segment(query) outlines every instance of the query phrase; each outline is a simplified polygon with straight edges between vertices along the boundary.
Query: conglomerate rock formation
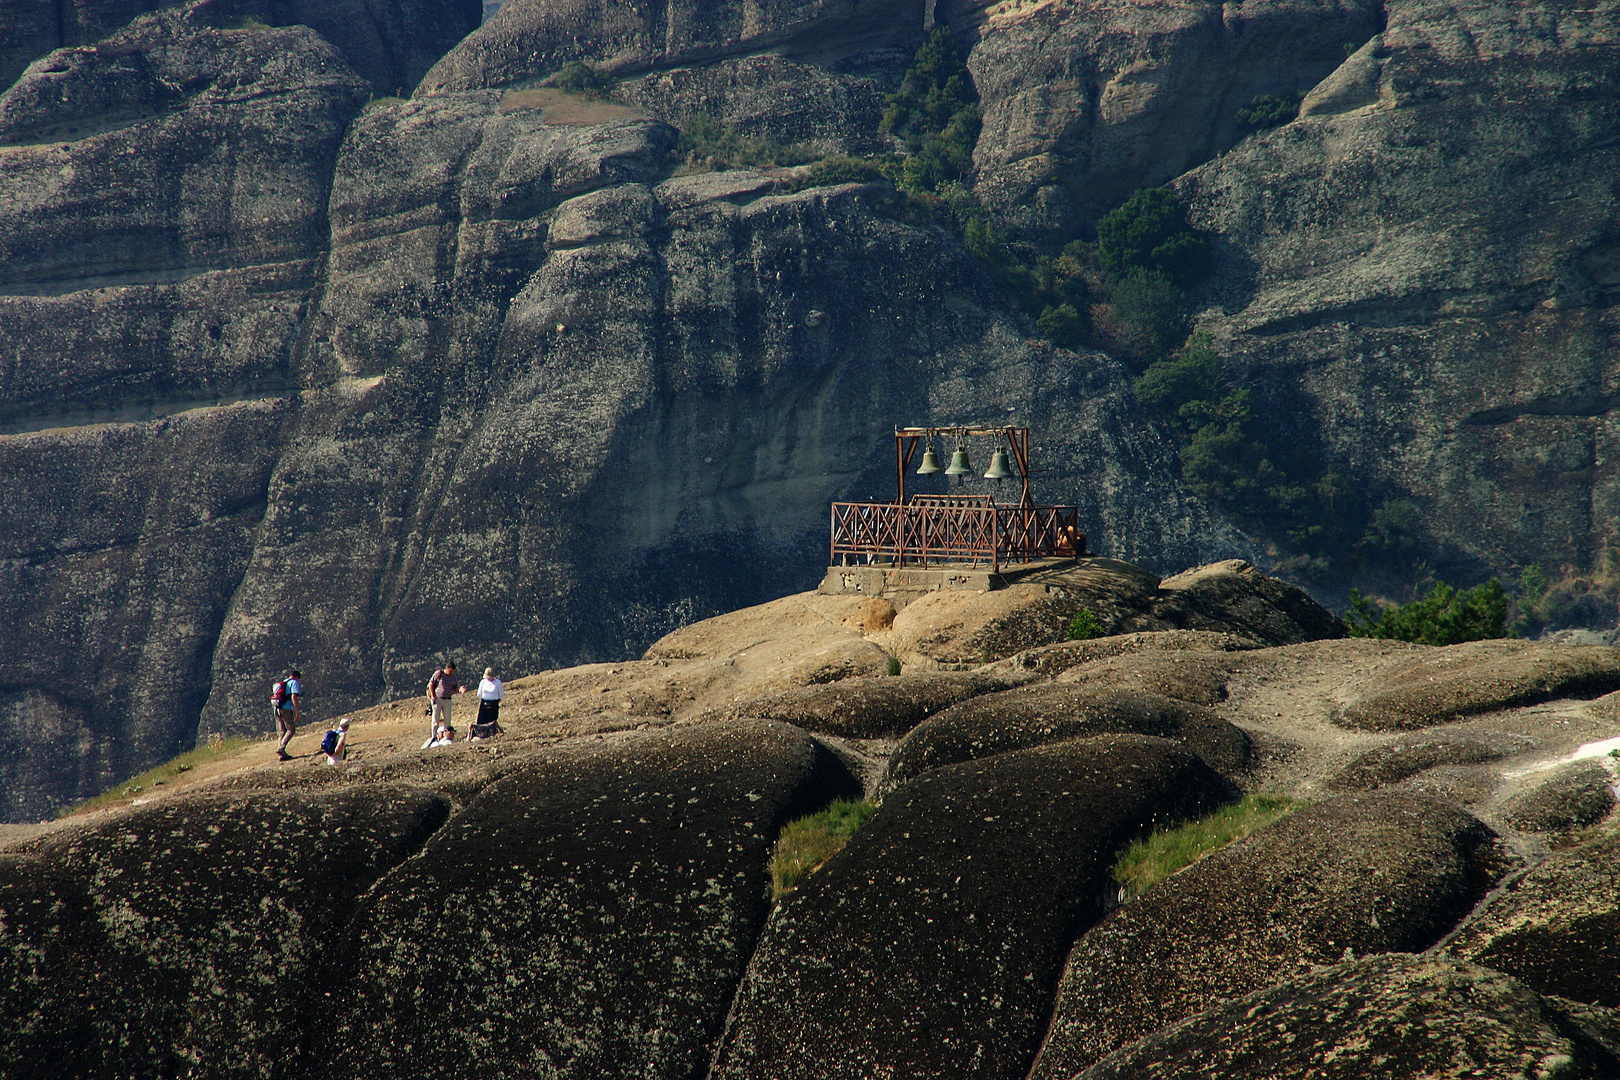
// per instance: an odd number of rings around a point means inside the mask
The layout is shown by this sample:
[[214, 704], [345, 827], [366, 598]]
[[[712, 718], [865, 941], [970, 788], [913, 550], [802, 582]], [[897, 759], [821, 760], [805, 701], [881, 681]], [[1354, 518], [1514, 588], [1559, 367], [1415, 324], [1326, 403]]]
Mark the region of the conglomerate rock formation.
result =
[[[0, 1069], [8, 1076], [105, 1078], [196, 1073], [245, 1077], [932, 1077], [971, 1080], [1093, 1077], [1620, 1076], [1617, 821], [1610, 808], [1575, 822], [1522, 812], [1573, 773], [1614, 776], [1620, 733], [1620, 650], [1569, 646], [1419, 646], [1320, 636], [1303, 593], [1225, 562], [1149, 590], [1102, 559], [1069, 571], [1074, 590], [1109, 573], [1131, 583], [1113, 601], [1145, 619], [1190, 575], [1229, 599], [1202, 607], [1205, 629], [1147, 629], [1085, 641], [1061, 641], [1065, 585], [1012, 609], [997, 592], [956, 594], [948, 612], [856, 594], [801, 593], [690, 625], [661, 639], [639, 660], [562, 669], [510, 680], [495, 740], [418, 749], [427, 723], [416, 697], [356, 712], [344, 762], [327, 765], [316, 729], [293, 740], [293, 760], [277, 763], [268, 737], [61, 821], [0, 829]], [[954, 760], [922, 761], [907, 748], [962, 709], [1038, 715], [1074, 694], [1149, 696], [1205, 716], [1204, 730], [1024, 724], [1019, 745], [978, 745]], [[1127, 843], [1262, 791], [1307, 804], [1123, 903], [1110, 870]], [[773, 903], [766, 865], [783, 824], [842, 795], [881, 800], [847, 845]], [[1454, 714], [1389, 694], [1426, 664], [1474, 690]], [[960, 637], [1041, 644], [966, 666], [947, 660]], [[1343, 703], [1381, 693], [1404, 722], [1372, 728], [1346, 720]], [[1264, 611], [1280, 645], [1239, 632]], [[864, 656], [902, 659], [901, 675], [865, 667]], [[937, 632], [894, 635], [909, 611]], [[1219, 728], [1243, 744], [1241, 757], [1205, 735]]]
[[[0, 22], [0, 338], [0, 465], [10, 493], [0, 524], [0, 589], [23, 600], [0, 634], [0, 817], [35, 818], [213, 733], [263, 730], [270, 679], [298, 665], [320, 717], [415, 689], [446, 654], [518, 669], [627, 656], [690, 618], [806, 588], [821, 566], [829, 499], [891, 497], [887, 434], [895, 424], [1018, 423], [1035, 430], [1039, 498], [1078, 506], [1093, 549], [1160, 569], [1269, 552], [1263, 521], [1247, 537], [1180, 485], [1173, 441], [1133, 400], [1129, 369], [1106, 355], [1050, 347], [952, 234], [915, 219], [885, 184], [795, 189], [782, 169], [672, 176], [677, 129], [700, 116], [817, 153], [887, 149], [877, 120], [917, 43], [942, 24], [962, 40], [985, 117], [967, 184], [1036, 251], [1081, 235], [1135, 187], [1169, 182], [1213, 241], [1215, 271], [1195, 293], [1198, 319], [1280, 438], [1311, 453], [1370, 502], [1408, 499], [1422, 517], [1419, 553], [1449, 574], [1513, 573], [1532, 562], [1578, 575], [1601, 562], [1613, 536], [1614, 267], [1615, 15], [1612, 8], [1541, 0], [1471, 5], [1301, 0], [1237, 4], [820, 0], [816, 3], [511, 1], [481, 27], [475, 2], [234, 0], [7, 5]], [[619, 78], [611, 102], [570, 99], [535, 85], [575, 59]], [[1302, 114], [1274, 131], [1249, 134], [1236, 115], [1255, 94], [1298, 95]], [[978, 663], [982, 650], [964, 637], [953, 663]], [[1194, 586], [1179, 629], [1199, 630]]]

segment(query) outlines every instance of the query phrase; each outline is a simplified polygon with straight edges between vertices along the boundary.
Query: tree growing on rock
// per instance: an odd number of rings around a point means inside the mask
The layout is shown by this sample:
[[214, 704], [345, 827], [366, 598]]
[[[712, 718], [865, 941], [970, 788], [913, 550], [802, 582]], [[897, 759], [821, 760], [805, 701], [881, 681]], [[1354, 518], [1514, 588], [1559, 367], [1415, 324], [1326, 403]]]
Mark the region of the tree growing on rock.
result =
[[925, 41], [897, 91], [887, 98], [879, 131], [899, 138], [909, 155], [902, 165], [901, 187], [917, 190], [932, 190], [942, 181], [960, 178], [970, 169], [980, 126], [978, 96], [963, 52], [950, 30], [940, 25]]

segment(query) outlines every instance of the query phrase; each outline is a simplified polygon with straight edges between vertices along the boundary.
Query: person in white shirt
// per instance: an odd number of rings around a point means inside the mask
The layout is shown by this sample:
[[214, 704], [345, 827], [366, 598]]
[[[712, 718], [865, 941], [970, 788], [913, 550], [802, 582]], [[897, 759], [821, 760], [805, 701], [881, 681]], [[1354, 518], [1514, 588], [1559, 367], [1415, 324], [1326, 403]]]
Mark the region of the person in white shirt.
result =
[[[489, 735], [500, 733], [501, 729], [498, 722], [500, 704], [504, 697], [504, 685], [492, 667], [486, 667], [483, 678], [478, 688], [479, 709], [475, 724], [476, 727], [487, 731]], [[476, 737], [489, 737], [481, 734]]]
[[453, 727], [445, 726], [439, 726], [431, 738], [422, 744], [421, 749], [453, 745], [455, 737], [455, 731]]

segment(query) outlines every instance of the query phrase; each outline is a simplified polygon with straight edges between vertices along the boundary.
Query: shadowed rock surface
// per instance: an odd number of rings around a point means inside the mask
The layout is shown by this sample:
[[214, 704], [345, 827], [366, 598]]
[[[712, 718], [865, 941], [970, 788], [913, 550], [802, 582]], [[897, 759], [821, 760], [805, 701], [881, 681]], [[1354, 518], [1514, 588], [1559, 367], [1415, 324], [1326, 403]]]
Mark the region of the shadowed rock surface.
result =
[[1183, 654], [1138, 652], [1071, 667], [1056, 677], [1055, 681], [1063, 685], [1086, 686], [1104, 685], [1143, 691], [1199, 705], [1215, 705], [1227, 697], [1227, 681], [1234, 666], [1229, 655], [1188, 652]]
[[990, 666], [989, 671], [1007, 670], [1033, 672], [1049, 677], [1055, 677], [1072, 668], [1135, 652], [1180, 651], [1204, 652], [1245, 650], [1260, 647], [1256, 640], [1218, 632], [1174, 630], [1170, 631], [1146, 631], [1113, 635], [1101, 638], [1062, 642], [1025, 651]]
[[1561, 697], [1595, 697], [1620, 687], [1620, 650], [1601, 647], [1556, 650], [1533, 642], [1480, 641], [1419, 653], [1408, 661], [1379, 668], [1343, 707], [1337, 719], [1347, 727], [1384, 731], [1427, 727], [1454, 718]]
[[833, 683], [746, 700], [727, 711], [738, 716], [756, 716], [791, 723], [811, 731], [846, 737], [868, 737], [904, 734], [930, 716], [967, 699], [1005, 690], [1025, 680], [968, 673], [930, 673], [876, 678], [849, 678]]
[[1345, 797], [1308, 807], [1176, 874], [1136, 900], [1114, 911], [1077, 942], [1066, 963], [1046, 1041], [1030, 1075], [1033, 1080], [1066, 1079], [1125, 1045], [1227, 999], [1259, 990], [1347, 956], [1420, 951], [1439, 939], [1474, 906], [1503, 868], [1506, 856], [1487, 827], [1454, 806], [1401, 793]]
[[1437, 766], [1477, 764], [1497, 760], [1525, 749], [1524, 741], [1507, 738], [1490, 739], [1438, 733], [1434, 735], [1408, 736], [1367, 751], [1356, 758], [1329, 782], [1339, 790], [1366, 790], [1392, 784]]
[[1501, 809], [1503, 817], [1517, 827], [1530, 831], [1558, 831], [1590, 826], [1606, 817], [1616, 805], [1615, 774], [1596, 761], [1588, 760], [1558, 769], [1537, 786], [1510, 799]]
[[1107, 1080], [1142, 1077], [1273, 1080], [1306, 1076], [1343, 1080], [1375, 1075], [1401, 1080], [1448, 1080], [1479, 1076], [1547, 1076], [1603, 1079], [1620, 1075], [1620, 1015], [1543, 997], [1518, 981], [1488, 968], [1416, 956], [1386, 955], [1320, 968], [1272, 988], [1225, 1004], [1149, 1036], [1076, 1075], [1076, 1080]]
[[420, 848], [451, 811], [446, 800], [417, 788], [378, 786], [323, 794], [265, 791], [186, 798], [136, 811], [99, 825], [71, 830], [0, 858], [0, 1066], [8, 1076], [182, 1076], [199, 1069], [220, 1076], [277, 1076], [306, 1069], [308, 1041], [329, 1020], [334, 959], [344, 951], [344, 927], [365, 889]]
[[1507, 972], [1539, 992], [1612, 1008], [1620, 1008], [1620, 839], [1612, 832], [1602, 833], [1576, 848], [1556, 853], [1515, 880], [1447, 945], [1447, 954]]
[[899, 785], [934, 768], [1082, 736], [1109, 733], [1131, 733], [1179, 740], [1211, 766], [1224, 772], [1241, 771], [1250, 760], [1250, 742], [1243, 732], [1204, 707], [1132, 688], [1040, 685], [976, 697], [945, 709], [914, 728], [901, 742], [891, 760], [884, 786]]
[[939, 770], [898, 789], [838, 855], [806, 881], [774, 912], [734, 1003], [710, 1077], [832, 1078], [894, 1074], [915, 1077], [1017, 1077], [1024, 1073], [1049, 1013], [1051, 988], [1069, 941], [1101, 914], [1108, 869], [1116, 850], [1151, 822], [1164, 823], [1207, 811], [1236, 792], [1183, 748], [1159, 739], [1113, 736], [1064, 743]]
[[[767, 911], [765, 864], [780, 825], [854, 788], [838, 761], [796, 728], [759, 721], [644, 735], [619, 744], [563, 747], [486, 788], [420, 855], [369, 895], [352, 931], [357, 944], [343, 1008], [328, 1019], [325, 1055], [333, 1076], [413, 1077], [469, 1071], [555, 1077], [690, 1077], [707, 1056]], [[424, 1004], [444, 1018], [424, 1024]]]

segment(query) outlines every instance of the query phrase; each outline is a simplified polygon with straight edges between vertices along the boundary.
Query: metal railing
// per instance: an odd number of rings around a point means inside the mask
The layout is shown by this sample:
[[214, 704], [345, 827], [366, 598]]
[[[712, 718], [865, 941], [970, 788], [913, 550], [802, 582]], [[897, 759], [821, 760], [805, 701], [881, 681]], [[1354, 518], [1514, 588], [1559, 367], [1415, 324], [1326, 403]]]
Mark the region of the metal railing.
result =
[[993, 573], [1006, 563], [1028, 562], [1040, 558], [1075, 555], [1078, 533], [1078, 508], [1053, 506], [998, 506], [985, 497], [920, 496], [910, 503], [833, 503], [831, 509], [831, 564], [844, 555], [902, 565], [953, 562], [988, 563]]

